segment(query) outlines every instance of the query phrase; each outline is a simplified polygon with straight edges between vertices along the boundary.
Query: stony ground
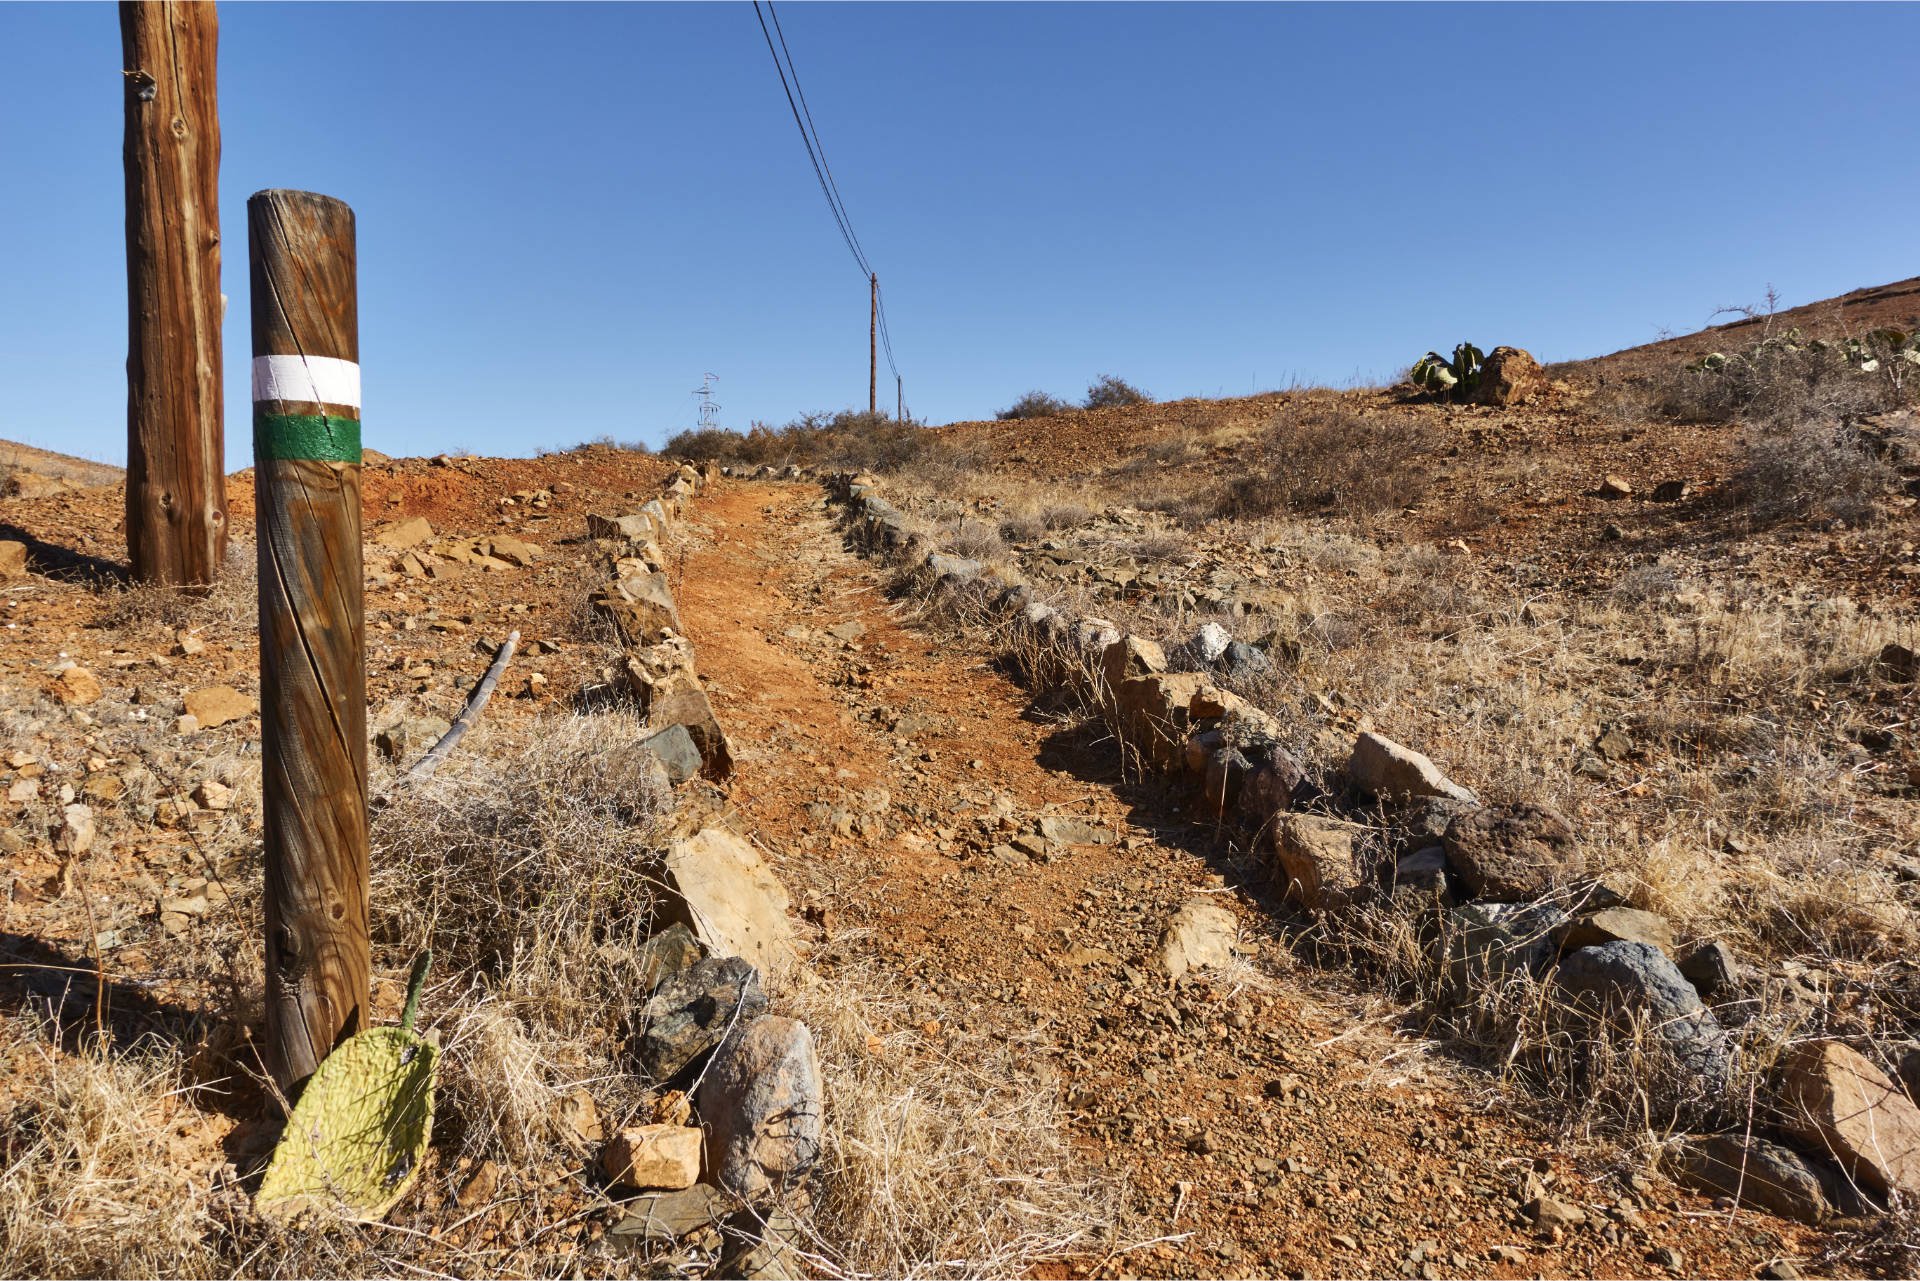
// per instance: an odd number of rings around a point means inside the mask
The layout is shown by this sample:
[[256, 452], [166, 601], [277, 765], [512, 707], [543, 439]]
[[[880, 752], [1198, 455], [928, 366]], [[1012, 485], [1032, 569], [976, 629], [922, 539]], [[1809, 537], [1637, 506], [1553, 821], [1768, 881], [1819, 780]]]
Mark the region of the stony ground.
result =
[[[1123, 776], [1100, 728], [1033, 701], [979, 649], [915, 618], [914, 601], [889, 595], [880, 569], [848, 552], [816, 485], [720, 482], [703, 495], [674, 558], [674, 589], [739, 765], [725, 798], [771, 855], [813, 931], [815, 967], [873, 965], [914, 980], [916, 1032], [936, 1045], [950, 1029], [987, 1030], [1043, 1061], [1070, 1106], [1079, 1158], [1125, 1183], [1128, 1217], [1058, 1269], [1071, 1275], [1754, 1276], [1820, 1252], [1817, 1233], [1678, 1191], [1637, 1154], [1528, 1118], [1524, 1098], [1420, 1036], [1401, 1010], [1301, 958], [1293, 911], [1273, 900], [1265, 868], [1157, 784]], [[108, 486], [9, 502], [0, 536], [27, 539], [37, 574], [5, 584], [0, 719], [5, 731], [0, 992], [10, 1010], [57, 1008], [87, 1019], [92, 997], [70, 981], [98, 951], [120, 1016], [177, 1037], [219, 983], [253, 979], [208, 971], [204, 936], [249, 928], [246, 899], [225, 903], [224, 882], [258, 872], [258, 727], [244, 706], [259, 690], [243, 573], [230, 598], [184, 605], [127, 592], [113, 577], [120, 490]], [[594, 452], [535, 460], [406, 460], [367, 468], [368, 527], [424, 516], [435, 538], [418, 547], [369, 549], [369, 724], [453, 715], [499, 637], [517, 627], [530, 644], [489, 717], [531, 717], [595, 687], [603, 652], [581, 631], [583, 514], [651, 490], [666, 467], [645, 456]], [[1231, 909], [1245, 946], [1236, 964], [1170, 984], [1148, 959], [1170, 915], [1196, 897]], [[195, 1178], [209, 1178], [248, 1130], [246, 1097], [177, 1137]], [[233, 719], [180, 720], [222, 687], [238, 696]], [[252, 523], [245, 476], [234, 482], [235, 528]], [[397, 1012], [397, 974], [382, 974], [377, 1012]], [[6, 1084], [10, 1107], [35, 1080], [23, 1069]]]

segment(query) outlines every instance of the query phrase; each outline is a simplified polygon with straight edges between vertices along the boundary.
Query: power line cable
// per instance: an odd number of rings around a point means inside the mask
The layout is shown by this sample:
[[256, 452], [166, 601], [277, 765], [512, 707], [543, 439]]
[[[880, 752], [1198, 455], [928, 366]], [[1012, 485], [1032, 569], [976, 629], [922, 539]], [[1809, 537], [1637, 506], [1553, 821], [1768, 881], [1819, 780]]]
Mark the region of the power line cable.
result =
[[[754, 0], [754, 8], [792, 114], [820, 186], [845, 243], [864, 277], [872, 281], [876, 274], [857, 237], [826, 158], [824, 148], [806, 102], [803, 89], [772, 0], [767, 0], [766, 12], [761, 11], [760, 0]], [[884, 299], [876, 284], [876, 318], [891, 373], [898, 379], [899, 373], [892, 346]], [[772, 32], [766, 26], [769, 15], [773, 21]], [[775, 50], [774, 37], [778, 33], [779, 49]]]
[[850, 252], [864, 275], [872, 275], [864, 256], [856, 246], [852, 233], [822, 171], [822, 167], [794, 99], [794, 92], [788, 81], [787, 70], [782, 64], [758, 1], [754, 0], [754, 8], [794, 118], [823, 194], [828, 200], [831, 212]]
[[842, 223], [847, 227], [857, 259], [863, 270], [870, 276], [874, 273], [859, 241], [840, 195], [816, 127], [813, 122], [803, 89], [772, 0], [767, 0], [767, 9], [780, 43], [806, 125], [812, 136], [813, 149], [825, 174], [827, 186]]

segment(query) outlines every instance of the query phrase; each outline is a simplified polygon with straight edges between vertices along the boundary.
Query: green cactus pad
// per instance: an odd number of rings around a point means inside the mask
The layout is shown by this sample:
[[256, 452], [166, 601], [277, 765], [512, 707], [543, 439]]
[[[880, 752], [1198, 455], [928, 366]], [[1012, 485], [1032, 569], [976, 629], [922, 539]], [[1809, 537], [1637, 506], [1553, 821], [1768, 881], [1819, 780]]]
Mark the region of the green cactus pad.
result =
[[382, 1027], [357, 1034], [332, 1052], [308, 1081], [277, 1146], [255, 1201], [262, 1215], [285, 1222], [308, 1208], [375, 1220], [383, 1217], [410, 1187], [419, 1170], [430, 1140], [434, 1107], [434, 1078], [438, 1049], [407, 1027]]

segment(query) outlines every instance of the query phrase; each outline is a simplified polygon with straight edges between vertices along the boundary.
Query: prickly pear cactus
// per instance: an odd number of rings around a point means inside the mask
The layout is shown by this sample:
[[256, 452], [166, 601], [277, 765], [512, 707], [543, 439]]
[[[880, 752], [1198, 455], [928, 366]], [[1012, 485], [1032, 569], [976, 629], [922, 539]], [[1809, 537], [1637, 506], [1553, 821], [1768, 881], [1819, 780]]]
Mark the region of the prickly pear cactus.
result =
[[310, 1078], [276, 1148], [255, 1203], [261, 1214], [284, 1222], [309, 1209], [378, 1220], [409, 1190], [426, 1153], [432, 1129], [437, 1048], [412, 1030], [429, 956], [424, 954], [415, 966], [402, 1026], [371, 1029], [354, 1036], [333, 1051]]

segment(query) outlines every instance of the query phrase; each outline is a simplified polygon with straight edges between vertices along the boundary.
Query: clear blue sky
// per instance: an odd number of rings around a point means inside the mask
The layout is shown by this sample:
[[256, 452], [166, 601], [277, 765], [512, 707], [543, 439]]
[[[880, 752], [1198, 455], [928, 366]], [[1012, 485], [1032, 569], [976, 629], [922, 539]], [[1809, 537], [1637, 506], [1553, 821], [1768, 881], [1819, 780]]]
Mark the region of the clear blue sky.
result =
[[[1164, 398], [1390, 375], [1432, 345], [1513, 343], [1551, 360], [1599, 353], [1703, 324], [1716, 304], [1756, 301], [1771, 281], [1790, 304], [1920, 273], [1911, 131], [1920, 66], [1920, 8], [1912, 6], [850, 5], [792, 3], [780, 12], [840, 188], [883, 284], [911, 410], [936, 422], [989, 415], [1031, 387], [1077, 398], [1093, 375], [1112, 371]], [[865, 403], [867, 293], [818, 193], [750, 5], [228, 4], [222, 7], [221, 62], [229, 467], [249, 463], [245, 197], [266, 186], [303, 187], [347, 199], [358, 212], [366, 443], [389, 452], [520, 452], [606, 434], [656, 443], [695, 420], [693, 387], [714, 370], [727, 426]], [[118, 462], [124, 458], [125, 307], [119, 41], [111, 4], [0, 4], [0, 437]]]

